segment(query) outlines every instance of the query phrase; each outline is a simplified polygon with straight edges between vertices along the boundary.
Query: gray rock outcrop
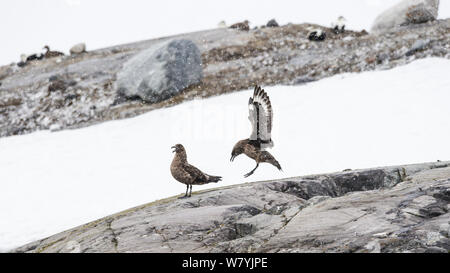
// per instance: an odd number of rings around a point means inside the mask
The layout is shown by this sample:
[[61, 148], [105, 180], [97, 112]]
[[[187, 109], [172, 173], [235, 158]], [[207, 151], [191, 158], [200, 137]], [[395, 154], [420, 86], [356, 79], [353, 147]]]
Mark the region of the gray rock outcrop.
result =
[[403, 0], [403, 1], [385, 11], [376, 18], [371, 29], [371, 31], [375, 33], [379, 33], [387, 31], [391, 31], [397, 27], [410, 24], [416, 24], [428, 22], [436, 19], [438, 15], [439, 0]]
[[279, 27], [279, 25], [275, 19], [272, 19], [268, 21], [266, 25], [266, 27]]
[[86, 52], [86, 44], [84, 43], [79, 43], [77, 44], [76, 44], [70, 48], [70, 54], [73, 55], [80, 54]]
[[119, 96], [124, 96], [128, 98], [138, 97], [145, 101], [155, 103], [171, 97], [193, 84], [200, 83], [203, 77], [200, 51], [192, 41], [184, 39], [179, 39], [157, 44], [131, 58], [124, 66], [122, 70], [118, 73], [117, 82]]
[[193, 197], [186, 199], [168, 198], [127, 210], [72, 229], [18, 248], [13, 252], [438, 252], [447, 253], [450, 249], [450, 162], [429, 163], [349, 171], [327, 174], [241, 184], [193, 193]]

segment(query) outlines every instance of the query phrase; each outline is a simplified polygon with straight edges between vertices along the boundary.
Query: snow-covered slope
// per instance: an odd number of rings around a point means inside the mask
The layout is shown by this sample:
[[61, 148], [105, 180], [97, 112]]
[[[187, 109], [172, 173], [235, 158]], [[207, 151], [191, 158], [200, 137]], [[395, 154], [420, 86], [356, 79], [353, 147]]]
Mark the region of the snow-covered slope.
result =
[[450, 106], [449, 78], [450, 60], [429, 58], [390, 70], [340, 75], [304, 85], [266, 87], [274, 108], [274, 124], [272, 136], [276, 145], [271, 152], [282, 165], [284, 173], [270, 165], [262, 164], [252, 177], [244, 179], [243, 174], [254, 168], [254, 162], [242, 155], [233, 162], [229, 161], [232, 147], [237, 140], [248, 137], [250, 132], [247, 103], [252, 89], [203, 100], [190, 101], [171, 108], [156, 110], [134, 118], [109, 122], [81, 129], [56, 132], [43, 131], [21, 136], [0, 138], [0, 177], [1, 181], [0, 202], [0, 249], [6, 250], [130, 207], [184, 192], [186, 188], [171, 177], [169, 167], [173, 156], [170, 147], [179, 142], [186, 147], [189, 161], [207, 173], [223, 176], [223, 182], [202, 186], [194, 186], [194, 190], [246, 182], [358, 168], [441, 160], [447, 160], [450, 153]]

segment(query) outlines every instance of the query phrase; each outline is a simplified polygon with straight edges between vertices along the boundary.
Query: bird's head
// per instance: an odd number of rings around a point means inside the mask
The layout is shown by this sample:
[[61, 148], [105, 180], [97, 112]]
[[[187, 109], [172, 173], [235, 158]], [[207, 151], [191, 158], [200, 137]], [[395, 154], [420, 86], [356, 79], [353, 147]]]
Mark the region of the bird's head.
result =
[[249, 140], [242, 140], [238, 142], [237, 142], [234, 146], [232, 150], [230, 161], [233, 161], [235, 157], [236, 157], [244, 152], [244, 147], [248, 141]]
[[170, 148], [175, 149], [171, 152], [177, 153], [181, 152], [185, 152], [185, 150], [182, 144], [177, 144], [173, 146]]
[[42, 48], [45, 50], [49, 51], [50, 49], [48, 45], [46, 45]]
[[238, 154], [239, 156], [239, 153], [234, 149], [233, 148], [231, 155], [230, 161], [231, 163]]

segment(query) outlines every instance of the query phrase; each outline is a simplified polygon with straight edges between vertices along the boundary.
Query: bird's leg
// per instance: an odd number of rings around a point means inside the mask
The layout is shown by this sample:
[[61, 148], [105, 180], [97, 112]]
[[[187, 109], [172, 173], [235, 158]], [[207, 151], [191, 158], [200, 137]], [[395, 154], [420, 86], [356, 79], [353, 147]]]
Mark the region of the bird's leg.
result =
[[256, 166], [253, 170], [243, 176], [246, 178], [254, 173], [254, 171], [258, 168], [259, 164], [259, 161]]
[[187, 187], [185, 195], [183, 197], [179, 197], [179, 199], [185, 198], [188, 197], [188, 192], [189, 186], [187, 183]]
[[192, 183], [190, 186], [190, 192], [188, 196], [189, 197], [191, 197], [192, 191]]

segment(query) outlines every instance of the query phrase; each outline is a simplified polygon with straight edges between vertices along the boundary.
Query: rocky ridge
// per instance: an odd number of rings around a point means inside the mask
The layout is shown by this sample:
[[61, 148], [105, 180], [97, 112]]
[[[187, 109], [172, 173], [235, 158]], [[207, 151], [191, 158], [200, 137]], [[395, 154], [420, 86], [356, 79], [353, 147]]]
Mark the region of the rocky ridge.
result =
[[[37, 61], [19, 69], [16, 64], [0, 67], [0, 137], [29, 133], [37, 130], [75, 128], [115, 119], [130, 117], [152, 110], [173, 105], [187, 100], [212, 96], [249, 88], [257, 83], [264, 86], [279, 84], [300, 84], [345, 72], [357, 72], [380, 69], [387, 69], [408, 63], [416, 59], [432, 56], [450, 58], [450, 19], [399, 27], [393, 31], [375, 35], [364, 32], [346, 31], [337, 35], [329, 28], [308, 24], [290, 24], [278, 27], [257, 28], [247, 31], [223, 28], [186, 34], [111, 47], [79, 54]], [[147, 103], [137, 100], [130, 100], [117, 104], [117, 76], [126, 62], [147, 48], [170, 39], [188, 39], [196, 44], [201, 53], [203, 72], [202, 83], [189, 86], [180, 94], [158, 103]], [[312, 42], [306, 38], [311, 27], [323, 29], [326, 33], [327, 39], [321, 42]]]
[[187, 199], [167, 198], [127, 210], [29, 244], [14, 250], [14, 252], [280, 252], [437, 252], [448, 253], [450, 249], [450, 162], [428, 163], [357, 170], [350, 170], [334, 173], [241, 184], [197, 192]]

